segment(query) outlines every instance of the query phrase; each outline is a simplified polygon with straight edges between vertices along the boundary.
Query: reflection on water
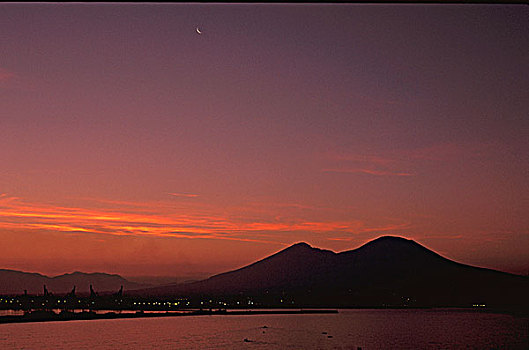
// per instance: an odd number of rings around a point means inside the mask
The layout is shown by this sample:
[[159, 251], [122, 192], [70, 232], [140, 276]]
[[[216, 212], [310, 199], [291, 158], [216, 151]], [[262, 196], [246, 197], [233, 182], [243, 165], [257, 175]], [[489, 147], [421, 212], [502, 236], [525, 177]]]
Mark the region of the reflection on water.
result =
[[488, 349], [493, 348], [528, 349], [528, 319], [507, 315], [464, 310], [438, 310], [341, 310], [339, 314], [309, 315], [200, 316], [163, 318], [57, 322], [0, 325], [0, 348], [97, 349], [133, 348], [142, 349], [173, 349], [177, 348], [196, 349], [224, 349], [243, 348], [266, 349], [344, 349], [417, 348], [426, 349], [467, 348]]
[[22, 310], [0, 310], [0, 316], [14, 316], [23, 315], [24, 313], [24, 311]]
[[[135, 310], [93, 310], [94, 313], [99, 314], [111, 313], [122, 314], [135, 314], [138, 312]], [[24, 315], [24, 310], [0, 310], [0, 316], [15, 316]], [[167, 313], [167, 311], [145, 311], [142, 313], [146, 314]], [[77, 313], [87, 311], [86, 309], [75, 309], [70, 311]], [[169, 313], [188, 313], [188, 310], [182, 310], [180, 311], [172, 311]], [[52, 309], [51, 311], [56, 312], [54, 313], [59, 314], [64, 310], [60, 309]]]

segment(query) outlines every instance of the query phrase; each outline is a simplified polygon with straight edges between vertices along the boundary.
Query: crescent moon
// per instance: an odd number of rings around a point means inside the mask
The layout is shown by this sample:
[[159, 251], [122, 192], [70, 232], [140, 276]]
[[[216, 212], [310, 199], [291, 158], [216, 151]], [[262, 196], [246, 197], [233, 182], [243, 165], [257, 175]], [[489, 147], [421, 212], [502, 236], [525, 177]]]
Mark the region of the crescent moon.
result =
[[202, 32], [197, 26], [196, 31], [198, 34], [202, 34]]

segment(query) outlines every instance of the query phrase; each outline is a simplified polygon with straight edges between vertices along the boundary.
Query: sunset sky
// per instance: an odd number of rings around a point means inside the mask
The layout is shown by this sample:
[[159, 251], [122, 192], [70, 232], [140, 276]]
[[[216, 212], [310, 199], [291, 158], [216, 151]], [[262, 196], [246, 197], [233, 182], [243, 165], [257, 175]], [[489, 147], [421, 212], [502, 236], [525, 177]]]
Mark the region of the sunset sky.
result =
[[0, 267], [55, 275], [73, 271], [118, 273], [127, 276], [143, 275], [174, 276], [217, 273], [245, 265], [300, 241], [335, 251], [351, 250], [383, 234], [408, 237], [449, 258], [464, 263], [523, 274], [529, 273], [529, 9], [524, 5], [256, 5], [164, 4], [154, 5], [0, 4]]

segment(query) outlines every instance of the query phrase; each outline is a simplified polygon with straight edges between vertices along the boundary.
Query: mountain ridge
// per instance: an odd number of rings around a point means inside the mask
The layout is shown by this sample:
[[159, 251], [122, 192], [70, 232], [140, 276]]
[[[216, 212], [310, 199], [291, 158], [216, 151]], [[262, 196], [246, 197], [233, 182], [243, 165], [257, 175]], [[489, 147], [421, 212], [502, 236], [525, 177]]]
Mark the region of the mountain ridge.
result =
[[135, 289], [148, 287], [148, 285], [131, 282], [117, 274], [111, 274], [98, 272], [92, 273], [88, 273], [77, 271], [71, 273], [67, 273], [51, 277], [43, 274], [32, 272], [27, 272], [9, 269], [0, 269], [0, 294], [21, 294], [25, 290], [30, 294], [34, 294], [43, 293], [44, 284], [50, 292], [61, 294], [71, 291], [74, 285], [78, 293], [88, 293], [90, 284], [99, 292], [109, 292], [117, 290], [123, 285], [126, 290]]
[[10, 288], [8, 293], [19, 294], [25, 289], [30, 293], [41, 293], [44, 283], [52, 293], [66, 293], [75, 285], [80, 293], [87, 292], [90, 283], [99, 291], [116, 291], [122, 284], [129, 295], [195, 298], [211, 297], [260, 299], [269, 305], [280, 305], [285, 300], [290, 300], [298, 305], [344, 307], [398, 305], [431, 306], [466, 306], [474, 304], [508, 305], [512, 306], [529, 304], [525, 295], [529, 295], [529, 278], [495, 270], [467, 265], [449, 259], [410, 239], [393, 236], [381, 236], [355, 249], [339, 252], [313, 247], [305, 242], [298, 242], [262, 259], [240, 268], [215, 275], [203, 280], [186, 283], [173, 283], [154, 287], [130, 282], [117, 274], [74, 272], [52, 277], [36, 273], [21, 272], [14, 270], [0, 269], [0, 294], [6, 294], [6, 286]]

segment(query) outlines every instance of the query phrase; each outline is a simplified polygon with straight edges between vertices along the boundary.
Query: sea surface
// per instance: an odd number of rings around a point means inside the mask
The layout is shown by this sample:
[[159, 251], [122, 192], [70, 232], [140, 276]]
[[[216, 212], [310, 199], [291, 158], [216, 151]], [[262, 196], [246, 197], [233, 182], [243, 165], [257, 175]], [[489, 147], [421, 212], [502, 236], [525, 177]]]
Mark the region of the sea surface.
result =
[[435, 309], [409, 310], [342, 310], [337, 314], [319, 314], [228, 316], [224, 315], [171, 317], [165, 318], [99, 320], [13, 324], [0, 324], [0, 349], [240, 349], [359, 349], [477, 349], [529, 349], [529, 318], [474, 310]]

